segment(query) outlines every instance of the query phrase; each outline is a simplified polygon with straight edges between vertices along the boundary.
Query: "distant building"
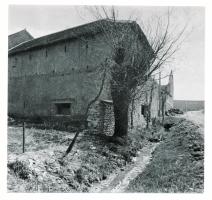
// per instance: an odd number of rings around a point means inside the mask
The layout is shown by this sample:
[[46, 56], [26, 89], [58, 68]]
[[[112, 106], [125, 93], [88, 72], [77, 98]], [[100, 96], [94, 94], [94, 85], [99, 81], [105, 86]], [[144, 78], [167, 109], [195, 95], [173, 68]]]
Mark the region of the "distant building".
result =
[[174, 94], [174, 86], [173, 75], [172, 70], [169, 76], [169, 80], [167, 85], [162, 85], [161, 88], [161, 101], [162, 103], [159, 105], [161, 106], [160, 110], [163, 110], [162, 106], [163, 106], [163, 101], [164, 103], [164, 111], [166, 111], [173, 107], [174, 102], [173, 98]]
[[10, 49], [20, 44], [28, 41], [34, 39], [29, 32], [25, 29], [23, 30], [22, 30], [16, 33], [12, 34], [8, 36], [8, 48]]
[[[101, 65], [112, 53], [111, 47], [106, 40], [101, 28], [102, 24], [109, 29], [112, 21], [106, 20], [100, 20], [38, 38], [32, 39], [25, 29], [22, 33], [26, 36], [20, 37], [21, 32], [9, 36], [9, 46], [14, 48], [9, 49], [9, 85], [8, 83], [9, 94], [8, 111], [9, 115], [18, 116], [33, 117], [37, 116], [42, 117], [65, 117], [71, 119], [77, 119], [84, 114], [86, 108], [89, 101], [95, 96], [98, 91], [100, 80], [96, 80], [96, 75], [95, 73], [97, 66]], [[113, 112], [109, 85], [107, 82], [98, 101], [98, 112], [102, 122], [107, 118], [106, 114], [108, 115], [108, 119], [112, 120], [111, 114], [112, 110]], [[140, 28], [135, 22], [123, 21], [117, 22], [120, 27], [130, 27], [131, 34], [139, 34], [137, 44], [142, 46], [143, 51], [140, 56], [144, 56], [145, 52], [152, 51], [146, 37]], [[159, 106], [159, 95], [158, 84], [154, 83], [157, 85], [154, 89], [154, 96], [152, 104], [153, 116], [157, 117]], [[169, 86], [165, 89], [170, 98], [170, 104], [167, 108], [172, 106], [173, 98], [173, 88], [172, 79], [170, 78]], [[137, 111], [140, 115], [144, 114], [142, 110], [145, 103], [140, 101], [139, 107]], [[95, 121], [96, 114], [88, 119]], [[96, 113], [95, 109], [91, 108], [91, 113]], [[119, 34], [119, 29], [116, 33]]]

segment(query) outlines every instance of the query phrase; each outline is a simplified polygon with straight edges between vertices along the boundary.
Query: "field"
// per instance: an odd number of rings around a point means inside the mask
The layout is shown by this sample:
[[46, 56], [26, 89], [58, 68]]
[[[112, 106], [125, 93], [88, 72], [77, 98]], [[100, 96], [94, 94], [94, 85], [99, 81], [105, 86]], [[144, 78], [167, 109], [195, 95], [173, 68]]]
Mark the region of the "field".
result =
[[174, 100], [174, 108], [177, 108], [183, 111], [194, 111], [203, 110], [204, 108], [204, 101], [199, 101], [183, 100]]

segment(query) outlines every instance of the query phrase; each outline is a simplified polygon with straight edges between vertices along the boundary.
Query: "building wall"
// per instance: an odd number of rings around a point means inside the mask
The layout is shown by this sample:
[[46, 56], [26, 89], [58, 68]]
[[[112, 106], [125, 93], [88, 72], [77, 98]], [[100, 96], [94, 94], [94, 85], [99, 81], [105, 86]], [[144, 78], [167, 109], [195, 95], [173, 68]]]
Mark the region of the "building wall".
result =
[[142, 115], [141, 111], [142, 103], [143, 105], [142, 101], [136, 100], [138, 101], [134, 101], [134, 103], [130, 105], [129, 110], [129, 117], [128, 126], [130, 129], [138, 126], [141, 127], [145, 127], [146, 123], [144, 115]]
[[[137, 93], [140, 93], [134, 102], [133, 105], [131, 104], [130, 108], [129, 123], [130, 123], [129, 125], [131, 126], [131, 121], [133, 117], [133, 126], [136, 126], [145, 127], [146, 123], [146, 118], [145, 113], [142, 113], [142, 107], [150, 105], [151, 88], [152, 90], [152, 100], [150, 110], [151, 114], [151, 118], [153, 118], [158, 117], [159, 103], [159, 90], [158, 85], [155, 81], [151, 80], [148, 80], [142, 90], [139, 92]], [[131, 114], [132, 110], [132, 105], [134, 107], [133, 112], [133, 114]]]
[[[54, 115], [56, 111], [54, 103], [58, 101], [61, 102], [71, 102], [71, 111], [72, 115], [78, 115], [83, 114], [90, 99], [93, 99], [97, 92], [100, 85], [101, 79], [95, 71], [96, 67], [105, 61], [105, 60], [111, 53], [110, 47], [105, 43], [102, 34], [98, 34], [94, 36], [89, 36], [82, 38], [59, 43], [54, 45], [38, 49], [20, 53], [9, 57], [9, 73], [8, 94], [9, 101], [8, 112], [16, 115], [35, 116], [35, 115], [44, 116]], [[108, 98], [108, 88], [105, 88], [102, 94], [102, 98]]]
[[[56, 114], [56, 108], [55, 103], [71, 103], [71, 115], [75, 116], [84, 114], [86, 108], [89, 101], [95, 97], [99, 88], [101, 80], [97, 78], [96, 67], [103, 63], [109, 57], [110, 59], [112, 51], [111, 46], [113, 41], [109, 39], [110, 34], [106, 37], [101, 32], [94, 35], [87, 35], [72, 39], [33, 49], [29, 49], [21, 53], [20, 52], [9, 56], [9, 81], [8, 85], [9, 95], [8, 94], [9, 103], [8, 110], [9, 114], [32, 116], [48, 116]], [[127, 31], [125, 32], [130, 35], [133, 42], [129, 45], [136, 45], [140, 50], [141, 56], [149, 56], [149, 46], [144, 42], [145, 38], [141, 39], [135, 33], [133, 29], [129, 28], [129, 24], [121, 23], [119, 31], [123, 33], [123, 29]], [[109, 84], [106, 85], [99, 99], [110, 99]], [[117, 38], [120, 32], [117, 32], [116, 36]], [[137, 38], [136, 42], [133, 38]], [[48, 38], [46, 40], [48, 43]]]
[[[66, 102], [71, 103], [71, 116], [78, 116], [83, 115], [89, 101], [95, 97], [100, 86], [101, 80], [96, 71], [96, 67], [103, 63], [105, 59], [111, 56], [112, 50], [102, 34], [98, 34], [94, 36], [88, 36], [61, 42], [53, 45], [16, 54], [9, 56], [9, 73], [8, 94], [9, 103], [8, 110], [9, 114], [32, 116], [51, 116], [56, 114], [56, 108], [55, 103], [62, 103]], [[97, 128], [108, 135], [112, 135], [114, 127], [113, 104], [104, 102], [104, 103], [98, 101], [90, 110], [89, 125]], [[133, 109], [133, 114], [129, 116], [129, 122], [133, 121], [133, 126], [145, 126], [145, 118], [141, 112], [141, 106], [148, 104], [150, 93], [150, 89], [146, 87], [147, 92], [133, 104], [135, 108], [130, 107], [129, 115]], [[151, 117], [157, 117], [159, 108], [158, 87], [156, 84], [153, 91], [151, 109]], [[99, 99], [110, 99], [110, 95], [109, 84], [105, 84], [104, 89]], [[140, 48], [142, 53], [143, 48]]]

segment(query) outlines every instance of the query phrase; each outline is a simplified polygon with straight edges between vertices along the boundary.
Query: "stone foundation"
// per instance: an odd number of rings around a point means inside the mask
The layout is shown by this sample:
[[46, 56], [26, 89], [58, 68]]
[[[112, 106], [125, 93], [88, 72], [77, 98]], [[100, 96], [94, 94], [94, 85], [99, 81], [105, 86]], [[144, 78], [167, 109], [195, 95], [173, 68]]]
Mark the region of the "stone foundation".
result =
[[101, 109], [100, 114], [101, 112], [100, 125], [100, 132], [106, 135], [111, 136], [113, 135], [114, 131], [115, 121], [113, 111], [113, 105], [112, 101], [101, 101]]
[[[107, 136], [112, 136], [114, 132], [115, 121], [114, 116], [113, 109], [113, 105], [112, 101], [108, 100], [103, 100], [96, 102], [89, 111], [88, 123], [88, 127], [93, 129], [97, 131], [100, 134], [109, 135]], [[133, 114], [131, 118], [131, 112], [132, 108], [130, 105], [129, 110], [129, 129], [131, 129], [139, 126], [139, 127], [143, 128], [144, 126], [145, 128], [146, 122], [143, 116], [140, 111], [140, 107], [136, 104], [134, 109], [133, 110]], [[133, 127], [131, 126], [131, 122], [133, 119]]]
[[93, 129], [97, 131], [98, 133], [103, 134], [110, 136], [114, 135], [113, 134], [114, 128], [114, 121], [113, 108], [112, 101], [107, 100], [102, 100], [97, 102], [90, 108], [88, 118], [88, 127]]

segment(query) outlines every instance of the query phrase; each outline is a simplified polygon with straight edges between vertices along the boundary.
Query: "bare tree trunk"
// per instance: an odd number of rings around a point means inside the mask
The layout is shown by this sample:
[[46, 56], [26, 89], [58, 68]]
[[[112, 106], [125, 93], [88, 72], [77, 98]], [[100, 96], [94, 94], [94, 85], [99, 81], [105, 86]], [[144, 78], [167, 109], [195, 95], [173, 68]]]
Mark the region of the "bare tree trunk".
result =
[[114, 91], [112, 88], [112, 93], [111, 91], [113, 102], [114, 110], [115, 126], [114, 133], [113, 137], [117, 137], [126, 138], [128, 131], [128, 114], [129, 106], [130, 102], [127, 95], [127, 92], [123, 91], [118, 91], [115, 89]]
[[116, 105], [118, 104], [114, 103], [114, 110], [115, 124], [114, 137], [120, 137], [127, 136], [128, 130], [128, 111], [129, 105], [126, 105], [121, 99], [120, 103], [123, 102], [123, 105], [122, 106], [118, 106]]
[[151, 121], [151, 109], [153, 96], [154, 82], [151, 86], [150, 94], [148, 107], [147, 116], [147, 124], [146, 128], [148, 129], [149, 127], [149, 125]]
[[132, 105], [131, 103], [132, 107], [130, 112], [132, 113], [130, 113], [131, 119], [131, 129], [133, 129], [134, 125], [133, 117], [133, 113], [135, 108], [134, 107], [134, 100], [132, 100]]

